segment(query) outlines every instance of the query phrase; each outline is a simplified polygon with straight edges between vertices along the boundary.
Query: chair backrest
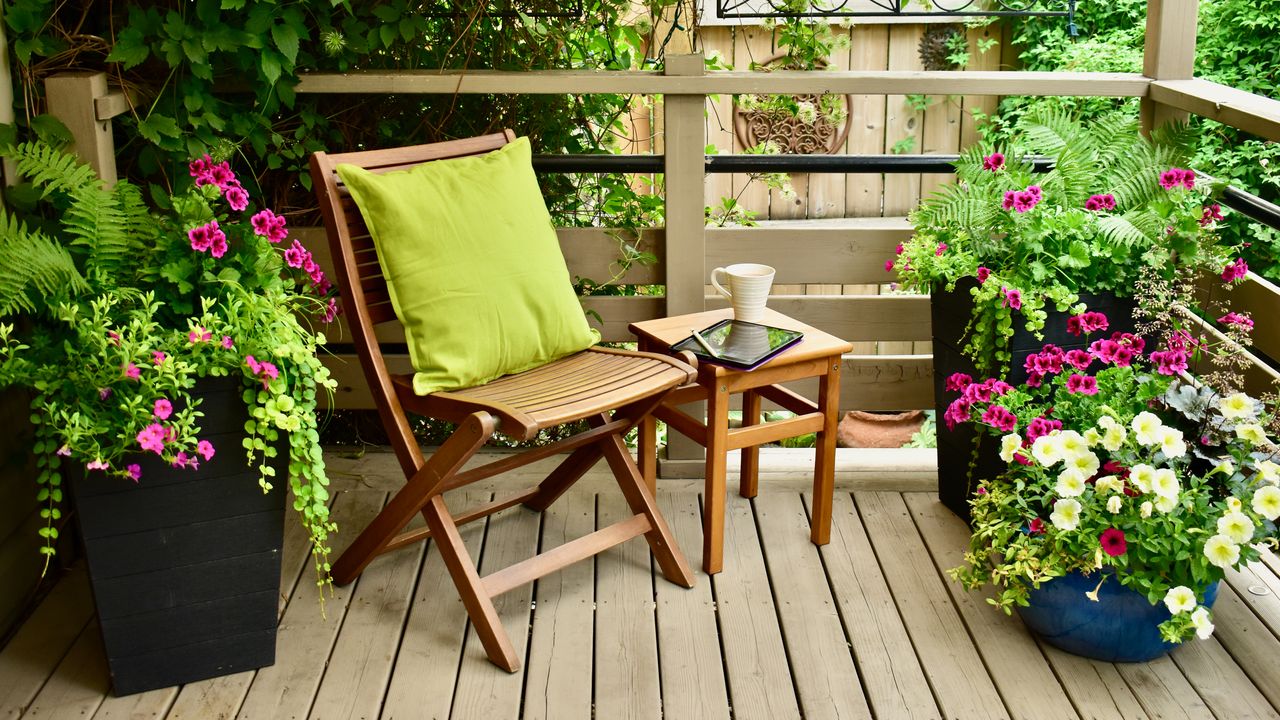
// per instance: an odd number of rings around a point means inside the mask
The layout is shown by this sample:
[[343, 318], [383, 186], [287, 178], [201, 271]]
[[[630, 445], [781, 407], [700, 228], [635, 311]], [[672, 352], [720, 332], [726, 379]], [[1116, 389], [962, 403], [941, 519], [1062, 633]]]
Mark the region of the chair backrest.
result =
[[326, 229], [343, 306], [354, 344], [377, 407], [399, 461], [407, 474], [422, 466], [422, 457], [395, 391], [376, 337], [376, 326], [397, 320], [373, 241], [359, 209], [334, 169], [339, 164], [353, 164], [374, 172], [384, 172], [407, 169], [424, 162], [482, 154], [498, 149], [515, 139], [514, 132], [507, 130], [501, 133], [423, 145], [336, 154], [317, 152], [311, 157], [311, 175]]

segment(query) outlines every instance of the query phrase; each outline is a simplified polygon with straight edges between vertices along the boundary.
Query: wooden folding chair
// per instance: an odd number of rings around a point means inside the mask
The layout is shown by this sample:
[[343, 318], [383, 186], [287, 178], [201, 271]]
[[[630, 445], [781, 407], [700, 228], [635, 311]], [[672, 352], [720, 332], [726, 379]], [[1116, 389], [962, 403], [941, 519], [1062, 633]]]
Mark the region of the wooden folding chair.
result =
[[[332, 567], [332, 578], [339, 586], [352, 582], [377, 555], [431, 537], [446, 564], [491, 662], [514, 673], [521, 663], [498, 617], [491, 598], [643, 534], [667, 580], [691, 588], [694, 578], [622, 439], [674, 388], [693, 380], [696, 373], [688, 366], [664, 356], [595, 347], [526, 372], [503, 377], [481, 386], [420, 396], [414, 394], [411, 375], [393, 375], [387, 369], [374, 328], [397, 321], [373, 243], [358, 208], [334, 170], [339, 163], [355, 164], [375, 172], [403, 169], [428, 161], [480, 154], [500, 148], [515, 137], [506, 133], [420, 146], [341, 154], [316, 153], [311, 159], [311, 172], [328, 234], [344, 308], [356, 349], [383, 423], [407, 482]], [[456, 526], [519, 504], [542, 512], [602, 458], [608, 463], [634, 516], [481, 578]], [[572, 452], [539, 484], [456, 515], [446, 507], [443, 492], [564, 452]], [[543, 429], [585, 419], [590, 428], [568, 438], [466, 471], [461, 469], [497, 430], [514, 439], [527, 442]], [[456, 431], [425, 461], [405, 416], [405, 410], [459, 424]], [[417, 512], [424, 516], [426, 529], [403, 532]]]

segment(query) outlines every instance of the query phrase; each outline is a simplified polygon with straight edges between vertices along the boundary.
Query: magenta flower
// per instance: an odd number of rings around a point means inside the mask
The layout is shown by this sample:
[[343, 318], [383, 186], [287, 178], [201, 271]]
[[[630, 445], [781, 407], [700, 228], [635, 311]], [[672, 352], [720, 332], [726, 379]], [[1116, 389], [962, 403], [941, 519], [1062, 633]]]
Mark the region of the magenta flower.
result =
[[113, 331], [107, 331], [107, 335], [111, 343], [116, 346], [119, 347], [121, 343], [121, 339], [119, 334]]
[[135, 483], [139, 481], [141, 476], [141, 468], [139, 464], [134, 463], [127, 466], [126, 469], [127, 474], [132, 478]]
[[1132, 347], [1120, 344], [1114, 351], [1112, 361], [1117, 367], [1129, 367], [1138, 354]]
[[969, 419], [969, 413], [972, 406], [971, 401], [962, 396], [952, 402], [944, 413], [944, 419], [949, 429], [953, 429], [957, 424], [965, 422]]
[[225, 189], [224, 195], [230, 208], [234, 211], [243, 211], [248, 205], [249, 201], [249, 197], [246, 191], [240, 186], [232, 186]]
[[[884, 264], [884, 268], [886, 272], [891, 272], [894, 268], [895, 264], [893, 260], [886, 260]], [[288, 263], [288, 251], [286, 251], [286, 260]]]
[[327, 324], [333, 322], [340, 313], [340, 309], [337, 302], [336, 298], [329, 298], [322, 318], [322, 322]]
[[[1038, 191], [1038, 186], [1032, 186], [1027, 190], [1015, 193], [1013, 208], [1017, 213], [1024, 213], [1029, 211], [1037, 205], [1041, 199], [1041, 195]], [[1036, 188], [1037, 192], [1032, 193], [1031, 188]]]
[[1221, 274], [1223, 282], [1231, 282], [1243, 279], [1245, 278], [1249, 270], [1247, 263], [1243, 258], [1237, 258], [1235, 261], [1227, 265], [1223, 270]]
[[212, 173], [213, 165], [211, 157], [206, 153], [203, 157], [192, 161], [189, 165], [189, 175], [195, 179], [195, 185], [198, 187], [209, 184], [214, 184], [215, 181]]
[[1068, 319], [1067, 330], [1072, 335], [1079, 336], [1107, 330], [1110, 323], [1104, 313], [1090, 311], [1072, 316]]
[[1085, 202], [1085, 210], [1094, 211], [1110, 210], [1116, 208], [1116, 202], [1114, 196], [1110, 194], [1094, 194]]
[[1004, 432], [1012, 432], [1016, 427], [1016, 417], [1012, 412], [1000, 405], [993, 405], [984, 412], [981, 418], [983, 422], [995, 427]]
[[273, 221], [276, 216], [274, 212], [269, 209], [264, 209], [251, 217], [251, 224], [254, 234], [264, 237], [269, 237]]
[[1179, 349], [1172, 349], [1168, 350], [1152, 352], [1149, 359], [1156, 364], [1156, 371], [1160, 374], [1172, 376], [1184, 372], [1188, 367], [1188, 357], [1186, 351]]
[[232, 349], [234, 346], [234, 344], [231, 337], [223, 335], [221, 342], [221, 346], [225, 349]]
[[1040, 437], [1048, 435], [1054, 431], [1062, 429], [1062, 421], [1043, 417], [1036, 417], [1028, 425], [1026, 432], [1026, 439], [1028, 443], [1032, 443]]
[[991, 274], [991, 270], [981, 265], [977, 270], [976, 276], [980, 285], [985, 283]]
[[260, 373], [262, 365], [251, 355], [247, 355], [245, 359], [247, 367], [256, 375]]
[[157, 423], [152, 423], [137, 434], [136, 439], [142, 449], [154, 452], [158, 455], [162, 453], [165, 444], [166, 436], [166, 431], [164, 427]]
[[229, 189], [239, 187], [240, 183], [230, 168], [230, 163], [225, 161], [210, 168], [210, 175], [214, 184], [225, 192]]
[[1127, 544], [1125, 535], [1122, 530], [1115, 528], [1110, 528], [1102, 532], [1099, 538], [1102, 548], [1109, 556], [1116, 557], [1125, 554], [1127, 550]]
[[1069, 394], [1097, 395], [1098, 390], [1096, 377], [1078, 374], [1073, 374], [1068, 377], [1066, 387]]
[[279, 375], [278, 368], [273, 363], [263, 361], [260, 366], [261, 367], [260, 374], [272, 380], [276, 379]]
[[905, 250], [903, 243], [898, 243], [895, 248], [895, 255], [901, 256]]
[[127, 378], [136, 380], [140, 378], [141, 373], [140, 368], [130, 361], [127, 365], [122, 366], [122, 370]]
[[939, 243], [935, 251], [935, 256], [941, 256], [945, 252], [948, 247], [946, 243]]
[[100, 400], [105, 401], [113, 393], [112, 389], [108, 387], [99, 388], [99, 392]]
[[210, 253], [214, 258], [221, 258], [228, 251], [228, 244], [225, 234], [218, 230], [213, 237]]
[[1005, 192], [1002, 204], [1002, 208], [1006, 210], [1014, 209], [1016, 197], [1019, 195], [1018, 191], [1009, 190]]
[[[212, 244], [212, 230], [210, 225], [203, 225], [189, 230], [188, 235], [192, 249], [198, 252], [205, 252], [209, 250]], [[216, 226], [216, 220], [211, 223]]]
[[168, 357], [166, 353], [157, 350], [153, 350], [152, 353], [153, 363], [158, 366], [162, 364]]
[[210, 341], [212, 337], [211, 333], [203, 327], [198, 326], [188, 332], [188, 339], [189, 343], [194, 344], [206, 342]]
[[1045, 530], [1045, 523], [1041, 518], [1037, 517], [1029, 521], [1028, 530], [1029, 535], [1036, 535], [1043, 534]]
[[284, 252], [284, 256], [287, 266], [295, 268], [302, 268], [307, 260], [311, 258], [310, 254], [306, 249], [299, 241], [295, 239], [292, 245]]
[[1004, 295], [1003, 306], [1018, 310], [1022, 307], [1022, 301], [1021, 292], [1016, 289], [1010, 289], [1006, 287], [1002, 287], [1002, 291]]
[[1091, 354], [1083, 350], [1078, 349], [1074, 349], [1066, 352], [1066, 359], [1069, 364], [1079, 370], [1086, 370], [1095, 358]]
[[956, 372], [951, 375], [945, 380], [944, 387], [946, 391], [959, 391], [971, 384], [973, 380], [971, 376], [964, 373]]
[[984, 157], [983, 162], [983, 169], [987, 171], [995, 172], [1001, 169], [1004, 165], [1005, 161], [1005, 156], [1001, 153], [995, 152], [990, 155]]
[[1215, 203], [1203, 208], [1202, 216], [1199, 221], [1200, 226], [1207, 226], [1216, 221], [1220, 221], [1224, 219], [1221, 210], [1221, 206]]
[[162, 420], [168, 419], [172, 413], [173, 409], [171, 402], [163, 398], [155, 400], [153, 413], [156, 418]]
[[1218, 323], [1235, 327], [1246, 331], [1254, 329], [1254, 321], [1246, 315], [1234, 312], [1229, 312], [1217, 320]]
[[214, 447], [208, 440], [200, 440], [197, 445], [197, 452], [207, 461], [211, 460], [215, 453]]

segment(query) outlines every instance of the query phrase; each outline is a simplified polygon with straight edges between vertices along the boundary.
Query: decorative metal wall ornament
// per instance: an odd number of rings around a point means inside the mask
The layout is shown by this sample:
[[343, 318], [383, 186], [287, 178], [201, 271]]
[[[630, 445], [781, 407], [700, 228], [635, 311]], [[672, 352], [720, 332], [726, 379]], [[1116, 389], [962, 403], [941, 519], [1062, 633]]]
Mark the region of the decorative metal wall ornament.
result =
[[[823, 96], [818, 94], [792, 95], [797, 105], [807, 104], [814, 109], [814, 113], [804, 113], [807, 117], [780, 110], [760, 109], [740, 104], [739, 96], [734, 97], [734, 129], [743, 148], [751, 148], [766, 142], [773, 142], [779, 154], [834, 154], [841, 150], [851, 128], [852, 98], [848, 95], [835, 96], [843, 107], [843, 120], [833, 121], [821, 112]], [[786, 53], [774, 55], [760, 63], [760, 67], [767, 69], [785, 59]]]
[[1075, 16], [1077, 0], [915, 0], [922, 9], [909, 9], [913, 0], [807, 0], [799, 4], [793, 0], [716, 0], [717, 16], [723, 18], [780, 18], [809, 17], [813, 18], [899, 16], [1016, 17], [1066, 17], [1070, 34], [1076, 35]]

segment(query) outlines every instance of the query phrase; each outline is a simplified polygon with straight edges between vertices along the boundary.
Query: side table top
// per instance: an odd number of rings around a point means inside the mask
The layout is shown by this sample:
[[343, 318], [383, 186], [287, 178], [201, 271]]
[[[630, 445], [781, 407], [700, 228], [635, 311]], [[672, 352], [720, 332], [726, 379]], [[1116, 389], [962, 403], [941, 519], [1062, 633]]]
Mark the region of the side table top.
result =
[[[799, 331], [805, 334], [800, 342], [771, 359], [759, 367], [773, 367], [852, 351], [853, 344], [766, 307], [762, 324]], [[639, 338], [659, 346], [664, 350], [673, 344], [690, 336], [691, 328], [700, 330], [720, 321], [732, 318], [734, 311], [730, 308], [702, 312], [631, 323], [628, 329]]]

